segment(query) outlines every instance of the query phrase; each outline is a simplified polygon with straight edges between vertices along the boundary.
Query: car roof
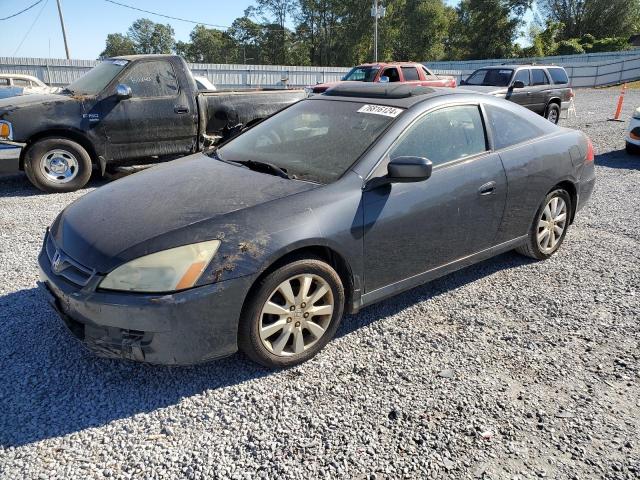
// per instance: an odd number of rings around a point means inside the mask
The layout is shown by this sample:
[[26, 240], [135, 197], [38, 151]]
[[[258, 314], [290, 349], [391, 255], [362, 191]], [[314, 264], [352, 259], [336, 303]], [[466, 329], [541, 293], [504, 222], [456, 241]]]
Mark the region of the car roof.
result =
[[14, 78], [25, 79], [41, 81], [36, 77], [31, 75], [14, 73], [0, 73], [0, 78]]
[[469, 91], [460, 91], [450, 88], [427, 87], [403, 83], [394, 84], [382, 83], [363, 83], [355, 82], [352, 84], [339, 84], [329, 89], [323, 94], [310, 97], [310, 100], [319, 99], [324, 99], [348, 101], [357, 101], [382, 105], [393, 106], [401, 108], [409, 108], [416, 104], [426, 100], [446, 95], [469, 94]]
[[356, 66], [359, 67], [373, 67], [378, 66], [376, 67], [393, 66], [411, 66], [422, 65], [420, 62], [416, 62], [399, 61], [395, 62], [383, 62], [367, 63], [363, 63]]
[[490, 65], [478, 68], [478, 70], [483, 69], [504, 69], [511, 68], [509, 69], [526, 68], [563, 68], [562, 66], [556, 65], [531, 64], [503, 64], [501, 65]]

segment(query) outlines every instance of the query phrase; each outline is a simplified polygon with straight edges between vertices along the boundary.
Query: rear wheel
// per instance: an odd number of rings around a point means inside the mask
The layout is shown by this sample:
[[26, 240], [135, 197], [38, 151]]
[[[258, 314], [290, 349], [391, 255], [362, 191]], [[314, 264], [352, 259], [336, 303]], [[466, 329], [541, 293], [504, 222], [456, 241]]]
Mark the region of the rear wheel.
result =
[[558, 124], [560, 116], [560, 107], [556, 103], [552, 103], [548, 105], [545, 117], [551, 122], [555, 124]]
[[344, 288], [338, 275], [334, 269], [320, 259], [308, 258], [294, 261], [271, 273], [261, 280], [245, 307], [240, 325], [238, 342], [241, 350], [253, 360], [265, 366], [279, 368], [299, 364], [309, 359], [319, 352], [332, 338], [342, 318], [345, 299]]
[[557, 251], [563, 242], [568, 228], [572, 210], [571, 198], [567, 191], [563, 189], [555, 189], [547, 195], [545, 199], [540, 206], [535, 216], [529, 232], [526, 244], [515, 250], [524, 255], [535, 259], [542, 260], [549, 258]]
[[25, 154], [24, 165], [25, 173], [32, 184], [42, 191], [51, 193], [60, 192], [71, 192], [83, 187], [89, 180], [92, 170], [92, 162], [88, 153], [79, 143], [63, 138], [45, 138], [37, 141], [29, 147]]

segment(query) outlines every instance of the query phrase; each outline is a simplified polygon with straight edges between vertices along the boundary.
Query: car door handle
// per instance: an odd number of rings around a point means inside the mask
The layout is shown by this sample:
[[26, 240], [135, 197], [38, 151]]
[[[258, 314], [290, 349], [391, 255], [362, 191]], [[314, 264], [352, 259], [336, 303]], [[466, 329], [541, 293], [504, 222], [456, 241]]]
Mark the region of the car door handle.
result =
[[175, 106], [174, 108], [174, 112], [178, 114], [184, 114], [189, 113], [189, 108], [186, 106]]
[[494, 193], [496, 189], [496, 183], [495, 181], [491, 181], [481, 186], [478, 190], [479, 195], [483, 196], [490, 195]]

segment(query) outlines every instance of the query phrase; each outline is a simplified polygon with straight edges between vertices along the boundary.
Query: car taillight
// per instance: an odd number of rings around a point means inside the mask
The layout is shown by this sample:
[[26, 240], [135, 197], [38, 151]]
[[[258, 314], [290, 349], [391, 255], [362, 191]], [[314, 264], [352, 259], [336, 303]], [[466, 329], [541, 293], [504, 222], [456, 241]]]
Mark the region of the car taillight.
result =
[[570, 100], [572, 98], [575, 97], [575, 94], [571, 88], [570, 87], [569, 92], [568, 96]]
[[587, 152], [586, 156], [585, 163], [589, 163], [594, 161], [594, 150], [592, 142], [588, 137], [587, 140]]

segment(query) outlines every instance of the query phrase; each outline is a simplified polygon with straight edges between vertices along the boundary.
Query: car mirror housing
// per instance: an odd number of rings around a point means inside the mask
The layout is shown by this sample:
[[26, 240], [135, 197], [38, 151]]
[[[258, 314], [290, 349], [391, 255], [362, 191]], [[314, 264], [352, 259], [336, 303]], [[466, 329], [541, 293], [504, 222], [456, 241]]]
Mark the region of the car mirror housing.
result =
[[388, 165], [388, 172], [387, 176], [391, 182], [414, 182], [426, 180], [431, 176], [432, 170], [432, 162], [426, 158], [422, 157], [406, 156], [392, 158]]
[[122, 100], [126, 99], [131, 98], [132, 94], [132, 90], [131, 89], [128, 85], [124, 84], [118, 84], [116, 87], [115, 93], [118, 98], [118, 99]]
[[520, 89], [525, 87], [524, 82], [520, 80], [516, 81], [515, 81], [512, 86], [513, 88]]
[[392, 158], [387, 167], [387, 175], [373, 178], [366, 184], [364, 189], [367, 191], [386, 185], [394, 183], [405, 183], [418, 182], [426, 180], [431, 176], [433, 164], [429, 159], [422, 157], [404, 156]]

